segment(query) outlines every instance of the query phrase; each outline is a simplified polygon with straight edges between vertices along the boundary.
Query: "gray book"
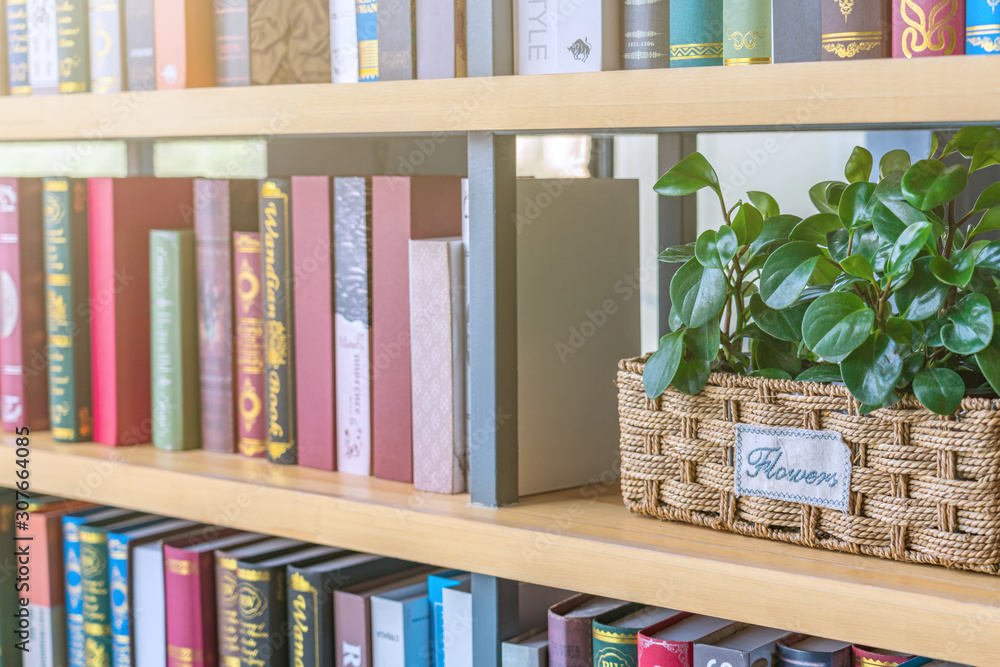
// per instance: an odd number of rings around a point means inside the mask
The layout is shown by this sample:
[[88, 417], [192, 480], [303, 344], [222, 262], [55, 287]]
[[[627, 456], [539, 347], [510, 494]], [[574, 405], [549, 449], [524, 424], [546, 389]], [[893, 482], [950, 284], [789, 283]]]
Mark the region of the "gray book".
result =
[[378, 73], [379, 81], [401, 80], [411, 80], [415, 78], [415, 67], [414, 12], [414, 0], [396, 0], [378, 3], [377, 13], [378, 31]]
[[108, 93], [121, 91], [124, 71], [124, 62], [122, 46], [122, 16], [120, 0], [89, 0], [90, 63], [91, 93]]
[[694, 667], [728, 664], [732, 667], [772, 667], [774, 664], [775, 643], [780, 640], [790, 638], [795, 634], [784, 630], [760, 626], [752, 626], [715, 642], [694, 645], [693, 662]]
[[153, 9], [153, 0], [125, 0], [125, 25], [126, 59], [129, 90], [156, 90], [155, 60], [155, 39]]
[[435, 79], [460, 77], [465, 76], [464, 52], [465, 48], [464, 22], [465, 8], [465, 0], [421, 0], [416, 6], [416, 43], [419, 47], [416, 56], [416, 78], [421, 79]]
[[548, 667], [548, 632], [546, 627], [542, 626], [523, 633], [507, 641], [502, 643], [502, 667]]
[[819, 61], [821, 57], [821, 5], [819, 0], [773, 0], [772, 14], [773, 28], [773, 63], [813, 61]]

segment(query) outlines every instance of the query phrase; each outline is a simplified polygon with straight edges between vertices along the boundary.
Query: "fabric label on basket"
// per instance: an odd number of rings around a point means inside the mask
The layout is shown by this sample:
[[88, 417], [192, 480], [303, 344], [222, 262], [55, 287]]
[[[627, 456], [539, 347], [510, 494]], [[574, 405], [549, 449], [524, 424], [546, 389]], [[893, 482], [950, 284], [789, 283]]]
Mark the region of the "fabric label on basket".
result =
[[808, 504], [847, 512], [852, 468], [850, 450], [837, 432], [738, 424], [734, 426], [735, 437], [735, 491], [737, 496], [755, 496]]

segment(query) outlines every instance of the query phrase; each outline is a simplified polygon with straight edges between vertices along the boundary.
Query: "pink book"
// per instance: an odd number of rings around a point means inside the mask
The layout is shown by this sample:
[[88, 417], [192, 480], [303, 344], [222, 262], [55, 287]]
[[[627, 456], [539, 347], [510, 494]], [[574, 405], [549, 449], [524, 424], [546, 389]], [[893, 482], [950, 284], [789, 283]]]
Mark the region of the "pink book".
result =
[[291, 178], [291, 201], [293, 226], [292, 243], [294, 286], [295, 347], [297, 413], [298, 465], [328, 470], [336, 470], [335, 421], [333, 302], [333, 249], [331, 203], [331, 179], [324, 176], [296, 176]]
[[966, 34], [966, 0], [893, 0], [892, 22], [893, 58], [911, 58], [965, 54]]
[[408, 240], [460, 236], [462, 219], [462, 189], [460, 177], [442, 176], [398, 177], [394, 176], [374, 176], [372, 180], [372, 419], [373, 476], [405, 482], [413, 481], [411, 405], [409, 258]]
[[95, 178], [89, 180], [90, 270], [94, 429], [94, 441], [110, 445], [150, 443], [151, 436], [150, 367], [149, 230], [191, 228], [192, 219], [183, 212], [193, 210], [193, 183], [191, 179]]
[[637, 640], [638, 644], [638, 667], [693, 667], [693, 654], [695, 642], [711, 644], [731, 635], [748, 627], [748, 625], [703, 615], [690, 615], [686, 617], [678, 616], [666, 619], [639, 632]]

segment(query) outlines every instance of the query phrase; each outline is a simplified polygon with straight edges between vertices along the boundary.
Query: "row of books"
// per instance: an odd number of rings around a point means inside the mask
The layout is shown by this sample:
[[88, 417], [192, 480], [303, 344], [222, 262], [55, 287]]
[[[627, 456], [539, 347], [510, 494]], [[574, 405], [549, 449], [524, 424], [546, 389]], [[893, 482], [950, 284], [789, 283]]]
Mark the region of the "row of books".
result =
[[[218, 664], [269, 667], [473, 667], [477, 662], [472, 640], [473, 611], [470, 573], [402, 560], [52, 497], [33, 497], [0, 488], [0, 643], [0, 667], [213, 667]], [[518, 635], [502, 644], [503, 667], [708, 667], [725, 663], [735, 667], [853, 667], [939, 666], [950, 664], [745, 623], [522, 583], [518, 595]], [[23, 571], [15, 567], [15, 543], [21, 548]]]

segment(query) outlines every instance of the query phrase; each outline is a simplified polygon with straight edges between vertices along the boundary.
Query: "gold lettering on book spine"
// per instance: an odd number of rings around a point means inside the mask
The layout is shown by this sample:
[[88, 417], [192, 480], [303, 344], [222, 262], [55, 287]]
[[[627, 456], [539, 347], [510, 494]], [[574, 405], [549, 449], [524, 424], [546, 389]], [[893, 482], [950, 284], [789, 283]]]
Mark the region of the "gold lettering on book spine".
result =
[[767, 28], [762, 26], [755, 30], [750, 30], [743, 33], [731, 29], [727, 31], [727, 38], [733, 43], [733, 47], [737, 50], [741, 50], [745, 48], [749, 50], [756, 48], [758, 39], [765, 37], [767, 33]]
[[905, 57], [912, 58], [914, 54], [927, 50], [938, 51], [945, 55], [950, 55], [954, 50], [957, 38], [955, 28], [947, 24], [956, 16], [959, 8], [958, 0], [942, 0], [933, 6], [927, 14], [914, 0], [899, 0], [901, 17], [908, 27], [901, 33], [901, 47]]
[[199, 570], [198, 563], [190, 561], [177, 559], [167, 559], [166, 566], [169, 573], [185, 576], [198, 574]]
[[851, 13], [853, 9], [854, 0], [832, 0], [839, 4], [839, 8], [845, 19], [845, 24], [847, 23], [848, 17]]

